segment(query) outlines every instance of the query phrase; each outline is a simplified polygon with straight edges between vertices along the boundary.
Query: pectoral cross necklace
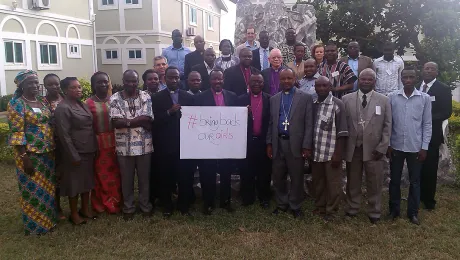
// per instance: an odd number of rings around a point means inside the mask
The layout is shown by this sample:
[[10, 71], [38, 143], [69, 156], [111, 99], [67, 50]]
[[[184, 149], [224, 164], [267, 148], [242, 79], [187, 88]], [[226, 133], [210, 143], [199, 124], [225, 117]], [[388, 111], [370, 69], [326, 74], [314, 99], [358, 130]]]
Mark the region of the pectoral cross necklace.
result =
[[[284, 96], [281, 96], [281, 106], [282, 106], [285, 119], [283, 123], [282, 121], [282, 125], [284, 126], [284, 131], [287, 131], [290, 124], [288, 120], [289, 115], [292, 107], [293, 99], [291, 102], [287, 114], [284, 105]], [[286, 95], [288, 95], [287, 93]]]

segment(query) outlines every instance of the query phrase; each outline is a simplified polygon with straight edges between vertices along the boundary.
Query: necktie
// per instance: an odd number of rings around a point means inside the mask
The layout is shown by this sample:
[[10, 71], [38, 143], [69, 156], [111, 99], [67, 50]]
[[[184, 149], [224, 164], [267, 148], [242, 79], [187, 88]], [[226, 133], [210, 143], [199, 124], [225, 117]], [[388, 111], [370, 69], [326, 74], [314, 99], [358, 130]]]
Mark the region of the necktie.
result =
[[425, 84], [423, 86], [423, 92], [426, 93], [428, 88], [428, 86], [429, 85]]
[[362, 103], [362, 107], [365, 108], [367, 104], [367, 98], [365, 94], [364, 94], [362, 98], [363, 99]]
[[262, 70], [268, 68], [268, 50], [264, 49], [263, 52], [263, 65]]

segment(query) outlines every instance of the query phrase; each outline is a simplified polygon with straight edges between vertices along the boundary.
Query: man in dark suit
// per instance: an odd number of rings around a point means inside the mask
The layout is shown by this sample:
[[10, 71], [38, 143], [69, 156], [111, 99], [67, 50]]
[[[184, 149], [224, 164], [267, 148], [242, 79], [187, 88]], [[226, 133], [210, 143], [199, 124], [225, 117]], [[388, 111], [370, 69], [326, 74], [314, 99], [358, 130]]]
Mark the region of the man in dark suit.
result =
[[200, 73], [202, 81], [201, 88], [201, 92], [210, 88], [209, 75], [214, 66], [214, 63], [216, 59], [216, 55], [214, 50], [213, 48], [209, 48], [205, 50], [204, 55], [204, 62], [203, 62], [192, 67], [192, 71], [196, 71]]
[[250, 92], [242, 95], [238, 97], [238, 106], [247, 106], [249, 111], [247, 137], [247, 157], [242, 161], [241, 184], [241, 193], [244, 206], [252, 205], [255, 200], [255, 191], [257, 188], [257, 194], [261, 207], [265, 209], [269, 208], [271, 172], [270, 161], [266, 154], [266, 146], [265, 144], [270, 115], [270, 95], [266, 93], [262, 92], [264, 81], [262, 75], [258, 74], [252, 74], [250, 80]]
[[[277, 207], [272, 213], [276, 215], [287, 211], [290, 207], [295, 218], [304, 216], [301, 207], [303, 201], [304, 187], [304, 169], [305, 159], [310, 158], [312, 153], [313, 131], [313, 101], [311, 95], [299, 90], [294, 86], [296, 79], [295, 73], [292, 69], [288, 68], [281, 71], [280, 75], [283, 91], [278, 93], [270, 99], [270, 118], [266, 141], [267, 145], [267, 154], [269, 158], [273, 160], [272, 167], [272, 174], [273, 184], [275, 188]], [[288, 186], [287, 178], [288, 174], [290, 178], [290, 185]]]
[[203, 57], [205, 49], [205, 42], [203, 38], [204, 37], [197, 35], [194, 39], [194, 45], [196, 49], [194, 52], [189, 53], [185, 55], [184, 66], [184, 73], [186, 79], [192, 70], [192, 67], [198, 64], [202, 64], [204, 61], [204, 57]]
[[427, 210], [434, 210], [436, 202], [435, 198], [437, 179], [437, 174], [439, 159], [439, 150], [440, 146], [444, 141], [442, 126], [443, 121], [449, 118], [452, 113], [452, 94], [448, 86], [436, 79], [438, 72], [438, 65], [433, 62], [427, 62], [423, 68], [423, 81], [419, 89], [430, 96], [432, 107], [432, 135], [428, 150], [426, 159], [423, 164], [421, 173], [420, 186], [421, 184], [420, 198]]
[[233, 92], [238, 96], [248, 92], [249, 86], [249, 79], [251, 75], [256, 72], [261, 72], [253, 67], [251, 65], [253, 58], [252, 51], [247, 48], [243, 48], [240, 52], [239, 56], [240, 60], [240, 64], [229, 68], [225, 72], [225, 77], [223, 89]]
[[283, 65], [283, 60], [282, 55], [280, 50], [275, 48], [270, 52], [269, 57], [270, 67], [262, 71], [262, 73], [264, 80], [264, 86], [263, 91], [273, 96], [273, 95], [277, 94], [280, 90], [280, 72], [287, 67]]
[[[359, 77], [360, 73], [365, 69], [368, 68], [373, 69], [373, 63], [372, 59], [368, 57], [363, 55], [359, 55], [360, 51], [360, 47], [358, 42], [354, 41], [353, 41], [348, 44], [347, 50], [348, 56], [342, 57], [341, 60], [349, 65], [353, 71], [356, 77]], [[353, 91], [357, 91], [358, 89], [358, 80], [356, 80], [354, 84]]]
[[274, 48], [270, 47], [269, 46], [270, 39], [269, 38], [269, 33], [266, 31], [262, 31], [259, 33], [259, 37], [260, 47], [252, 51], [253, 55], [253, 58], [251, 66], [261, 71], [270, 67], [270, 64], [268, 60], [269, 55], [270, 51]]
[[[233, 162], [235, 160], [225, 159], [204, 159], [199, 161], [200, 177], [200, 181], [202, 189], [203, 205], [203, 214], [207, 215], [211, 215], [214, 208], [214, 202], [216, 194], [216, 173], [220, 173], [220, 207], [225, 209], [229, 212], [233, 212], [234, 210], [231, 205], [231, 177]], [[195, 96], [195, 106], [237, 106], [237, 96], [232, 92], [223, 89], [224, 82], [224, 78], [222, 69], [213, 69], [210, 74], [210, 80], [211, 88]]]
[[190, 198], [193, 196], [193, 173], [188, 167], [184, 167], [184, 162], [180, 160], [180, 130], [181, 106], [189, 106], [193, 105], [193, 96], [188, 93], [184, 90], [179, 89], [180, 81], [180, 73], [177, 67], [170, 66], [166, 70], [165, 77], [167, 88], [159, 92], [153, 96], [154, 132], [156, 142], [155, 151], [156, 161], [159, 163], [156, 165], [159, 178], [159, 194], [163, 209], [163, 216], [168, 219], [171, 215], [173, 210], [173, 205], [171, 196], [177, 181], [179, 189], [178, 207], [182, 214], [189, 215]]

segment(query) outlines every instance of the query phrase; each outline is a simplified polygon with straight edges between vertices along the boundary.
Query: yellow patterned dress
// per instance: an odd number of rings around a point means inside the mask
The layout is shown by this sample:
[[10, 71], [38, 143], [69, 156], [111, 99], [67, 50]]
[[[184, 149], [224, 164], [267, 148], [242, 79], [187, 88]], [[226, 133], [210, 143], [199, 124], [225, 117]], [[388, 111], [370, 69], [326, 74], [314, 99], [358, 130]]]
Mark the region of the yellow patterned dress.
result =
[[25, 173], [23, 163], [18, 153], [15, 148], [16, 170], [20, 195], [20, 201], [25, 234], [45, 234], [55, 227], [57, 222], [55, 204], [55, 168], [54, 153], [55, 145], [53, 137], [53, 131], [50, 124], [51, 113], [44, 98], [37, 97], [43, 106], [39, 109], [34, 109], [29, 106], [20, 98], [15, 98], [11, 100], [8, 106], [8, 118], [10, 129], [10, 133], [8, 141], [10, 146], [25, 146], [28, 156], [31, 160], [34, 168], [34, 172], [32, 176]]

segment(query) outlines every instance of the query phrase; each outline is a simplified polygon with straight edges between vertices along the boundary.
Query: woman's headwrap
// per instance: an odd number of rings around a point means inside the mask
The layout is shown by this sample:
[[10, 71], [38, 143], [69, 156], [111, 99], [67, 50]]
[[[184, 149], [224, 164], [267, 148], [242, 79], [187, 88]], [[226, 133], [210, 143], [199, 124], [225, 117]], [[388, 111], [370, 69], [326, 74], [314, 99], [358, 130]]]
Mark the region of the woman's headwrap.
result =
[[15, 99], [16, 98], [18, 98], [23, 95], [23, 90], [20, 88], [18, 87], [28, 78], [34, 76], [38, 77], [38, 73], [32, 70], [22, 70], [24, 71], [20, 71], [16, 76], [14, 80], [15, 85], [16, 83], [17, 88], [14, 94]]

